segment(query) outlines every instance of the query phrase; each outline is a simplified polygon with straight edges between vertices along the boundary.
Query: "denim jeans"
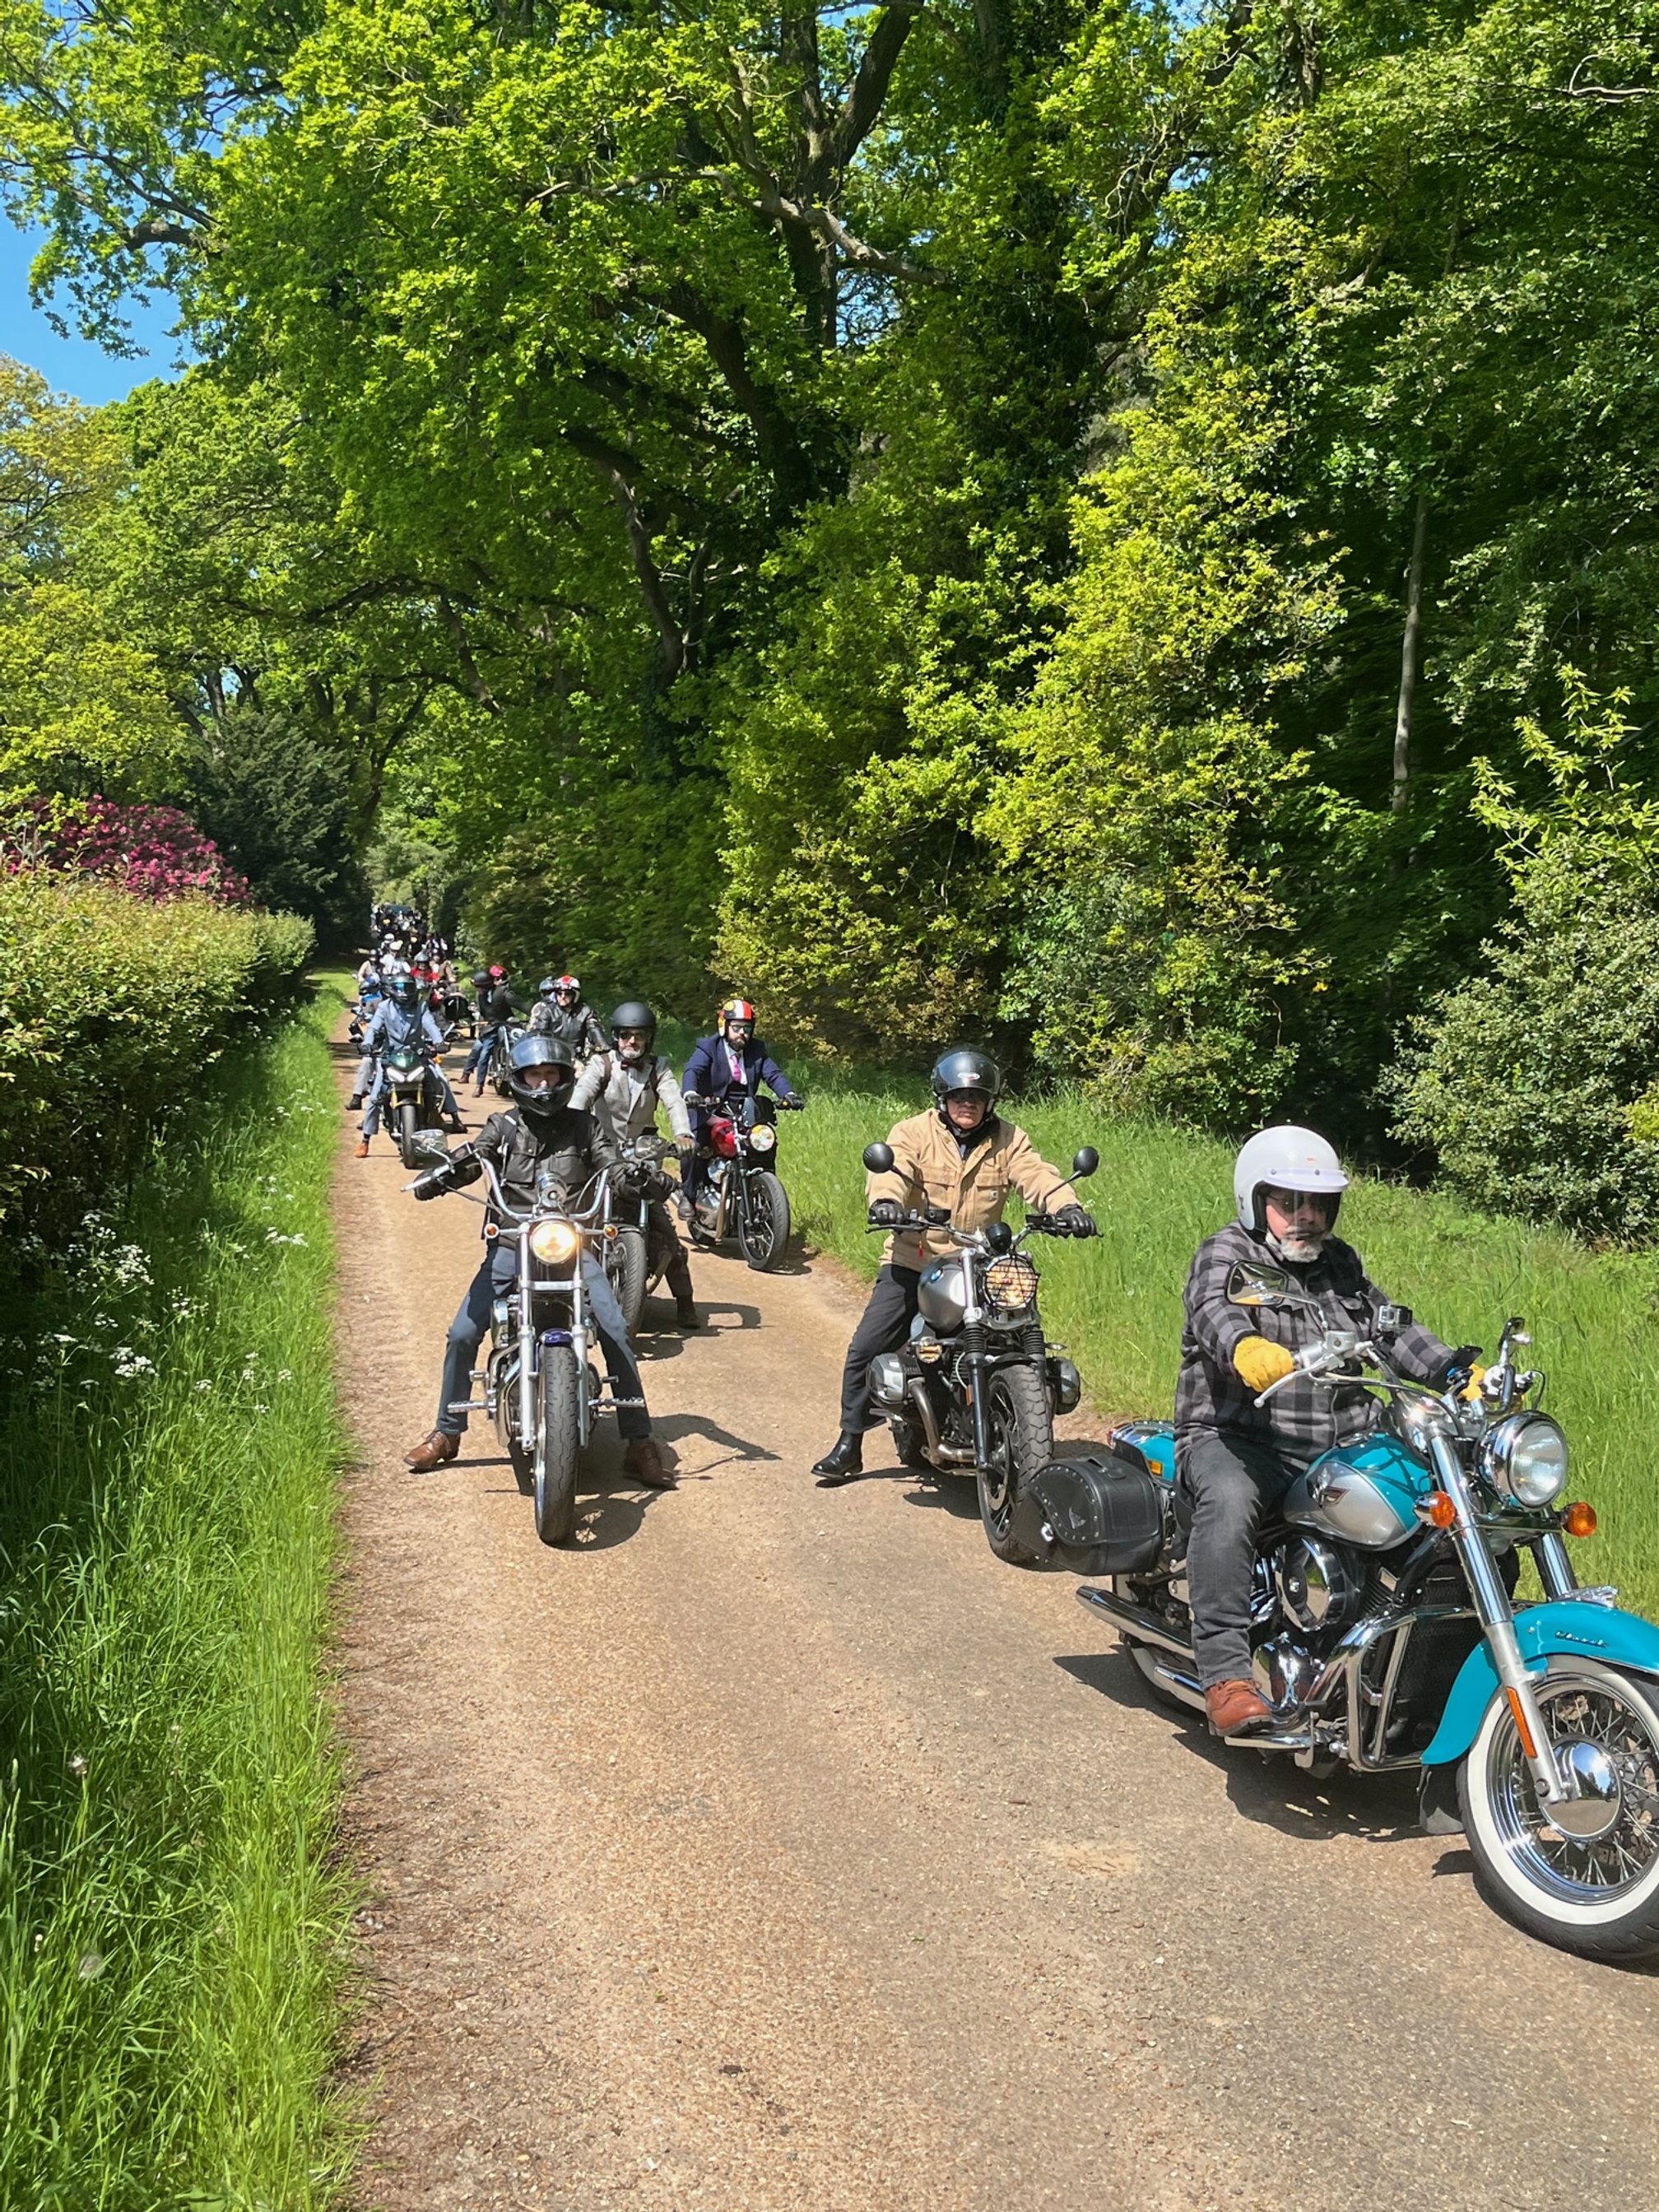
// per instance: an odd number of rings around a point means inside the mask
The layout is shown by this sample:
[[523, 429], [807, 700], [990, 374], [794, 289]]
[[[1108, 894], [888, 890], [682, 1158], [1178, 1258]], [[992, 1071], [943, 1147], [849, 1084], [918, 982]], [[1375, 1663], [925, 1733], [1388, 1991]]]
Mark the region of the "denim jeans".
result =
[[[518, 1273], [516, 1249], [497, 1243], [486, 1253], [452, 1323], [447, 1336], [436, 1426], [446, 1434], [460, 1436], [467, 1426], [468, 1414], [451, 1411], [452, 1407], [471, 1398], [471, 1377], [479, 1347], [489, 1328], [494, 1300], [515, 1296]], [[643, 1382], [629, 1344], [624, 1316], [599, 1262], [585, 1254], [581, 1267], [590, 1315], [599, 1340], [615, 1398], [644, 1401]], [[625, 1440], [650, 1436], [649, 1415], [642, 1404], [617, 1407], [617, 1431]]]

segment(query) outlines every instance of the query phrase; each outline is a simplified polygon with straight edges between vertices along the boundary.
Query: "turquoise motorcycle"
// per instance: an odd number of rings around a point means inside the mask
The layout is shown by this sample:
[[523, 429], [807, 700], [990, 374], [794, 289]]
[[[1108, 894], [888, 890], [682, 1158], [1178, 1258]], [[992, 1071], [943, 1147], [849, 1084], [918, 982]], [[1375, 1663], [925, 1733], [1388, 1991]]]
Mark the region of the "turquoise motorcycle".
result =
[[[1359, 1371], [1386, 1402], [1376, 1428], [1322, 1455], [1292, 1484], [1259, 1537], [1251, 1604], [1255, 1685], [1273, 1709], [1271, 1728], [1229, 1740], [1256, 1752], [1283, 1754], [1315, 1776], [1420, 1769], [1420, 1818], [1429, 1833], [1464, 1833], [1486, 1899], [1535, 1936], [1581, 1955], [1616, 1962], [1659, 1957], [1659, 1626], [1618, 1608], [1613, 1589], [1580, 1587], [1565, 1540], [1595, 1531], [1591, 1508], [1564, 1502], [1571, 1459], [1565, 1434], [1540, 1408], [1546, 1377], [1517, 1364], [1529, 1341], [1519, 1316], [1510, 1320], [1478, 1392], [1436, 1392], [1401, 1375], [1390, 1361], [1391, 1318], [1386, 1310], [1372, 1340], [1333, 1328], [1297, 1356], [1303, 1376], [1350, 1387]], [[1189, 1508], [1176, 1477], [1173, 1429], [1142, 1421], [1112, 1430], [1107, 1452], [1046, 1467], [1022, 1496], [1018, 1537], [1041, 1559], [1106, 1582], [1079, 1590], [1080, 1601], [1117, 1627], [1138, 1669], [1156, 1694], [1184, 1708], [1204, 1709], [1191, 1639], [1185, 1557]], [[1246, 1308], [1316, 1304], [1282, 1270], [1252, 1265], [1235, 1269], [1228, 1295]], [[1522, 1554], [1534, 1561], [1543, 1600], [1516, 1602]]]

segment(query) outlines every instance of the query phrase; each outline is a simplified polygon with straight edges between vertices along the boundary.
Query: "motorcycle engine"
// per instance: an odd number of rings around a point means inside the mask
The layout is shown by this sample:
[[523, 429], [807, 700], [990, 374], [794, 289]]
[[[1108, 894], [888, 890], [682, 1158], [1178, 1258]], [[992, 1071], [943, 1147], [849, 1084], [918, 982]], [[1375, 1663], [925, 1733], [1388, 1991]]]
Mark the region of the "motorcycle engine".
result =
[[1315, 1536], [1296, 1536], [1281, 1547], [1273, 1559], [1274, 1582], [1285, 1618], [1308, 1634], [1346, 1628], [1363, 1611], [1366, 1591], [1367, 1573], [1332, 1543]]

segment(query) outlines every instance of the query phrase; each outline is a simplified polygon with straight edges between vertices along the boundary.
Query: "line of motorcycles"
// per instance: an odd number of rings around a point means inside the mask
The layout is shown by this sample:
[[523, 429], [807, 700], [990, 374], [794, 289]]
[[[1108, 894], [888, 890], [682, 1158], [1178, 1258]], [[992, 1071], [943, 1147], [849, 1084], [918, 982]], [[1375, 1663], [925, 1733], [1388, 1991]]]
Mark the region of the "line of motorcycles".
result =
[[[1259, 1536], [1251, 1599], [1256, 1683], [1274, 1713], [1271, 1731], [1232, 1740], [1259, 1755], [1283, 1756], [1312, 1777], [1417, 1771], [1425, 1830], [1464, 1835], [1486, 1901], [1534, 1936], [1585, 1957], [1623, 1963], [1659, 1957], [1659, 1627], [1617, 1607], [1614, 1589], [1579, 1584], [1568, 1544], [1595, 1528], [1594, 1511], [1565, 1496], [1571, 1457], [1565, 1433], [1541, 1408], [1547, 1377], [1520, 1363], [1529, 1340], [1519, 1316], [1504, 1323], [1496, 1358], [1474, 1398], [1415, 1384], [1397, 1370], [1388, 1314], [1371, 1340], [1333, 1320], [1297, 1371], [1333, 1386], [1362, 1371], [1385, 1402], [1377, 1428], [1325, 1454], [1292, 1486]], [[974, 1480], [987, 1542], [1001, 1561], [1079, 1574], [1080, 1602], [1117, 1632], [1147, 1689], [1182, 1712], [1202, 1711], [1185, 1565], [1191, 1508], [1177, 1479], [1172, 1424], [1144, 1419], [1111, 1426], [1099, 1448], [1057, 1458], [1052, 1425], [1081, 1401], [1079, 1370], [1043, 1330], [1032, 1244], [1051, 1224], [1034, 1215], [1022, 1227], [950, 1232], [955, 1250], [923, 1268], [916, 1322], [904, 1349], [872, 1363], [871, 1389], [902, 1465]], [[653, 1245], [649, 1202], [668, 1190], [661, 1139], [635, 1139], [573, 1210], [549, 1187], [520, 1214], [491, 1192], [519, 1260], [515, 1291], [494, 1313], [483, 1396], [546, 1543], [564, 1543], [574, 1532], [579, 1457], [610, 1404], [581, 1282], [583, 1249], [602, 1256], [632, 1330], [670, 1255]], [[698, 1243], [735, 1242], [751, 1267], [775, 1266], [788, 1240], [788, 1200], [776, 1173], [776, 1128], [763, 1103], [714, 1125], [714, 1162], [693, 1217]], [[1266, 1266], [1236, 1270], [1228, 1294], [1246, 1310], [1311, 1301], [1288, 1273]], [[416, 1158], [443, 1156], [441, 1133], [416, 1132]], [[1099, 1156], [1085, 1146], [1071, 1164], [1073, 1181], [1094, 1173]], [[872, 1143], [865, 1168], [890, 1170], [890, 1148]], [[946, 1227], [937, 1210], [907, 1217], [906, 1227]], [[1519, 1596], [1523, 1562], [1541, 1595]]]

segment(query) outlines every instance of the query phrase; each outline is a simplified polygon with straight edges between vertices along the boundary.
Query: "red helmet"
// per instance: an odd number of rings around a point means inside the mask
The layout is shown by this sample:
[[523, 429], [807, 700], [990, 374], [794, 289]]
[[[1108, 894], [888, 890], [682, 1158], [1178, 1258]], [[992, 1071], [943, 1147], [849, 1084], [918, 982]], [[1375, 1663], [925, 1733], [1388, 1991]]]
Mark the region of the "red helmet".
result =
[[718, 1021], [719, 1035], [725, 1036], [729, 1022], [740, 1022], [747, 1024], [752, 1036], [757, 1019], [756, 1009], [752, 1002], [738, 997], [723, 1003], [719, 1012]]
[[506, 981], [508, 972], [506, 967], [499, 963], [495, 963], [490, 966], [487, 973], [491, 981], [501, 982]]
[[580, 998], [581, 991], [580, 979], [568, 973], [555, 978], [551, 987], [554, 995], [568, 993]]

